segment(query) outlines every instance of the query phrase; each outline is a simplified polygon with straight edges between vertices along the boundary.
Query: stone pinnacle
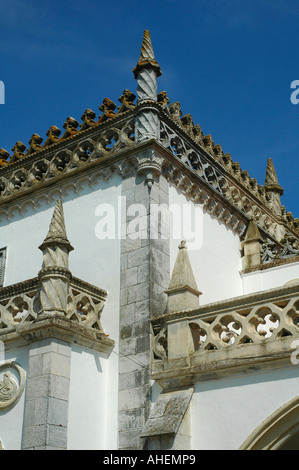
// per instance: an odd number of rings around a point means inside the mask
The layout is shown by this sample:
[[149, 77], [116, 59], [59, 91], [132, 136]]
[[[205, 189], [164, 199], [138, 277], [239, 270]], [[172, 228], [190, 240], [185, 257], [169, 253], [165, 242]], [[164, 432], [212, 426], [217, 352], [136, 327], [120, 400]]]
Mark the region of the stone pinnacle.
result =
[[145, 30], [144, 32], [140, 55], [139, 60], [136, 66], [133, 71], [135, 78], [137, 78], [139, 71], [144, 68], [151, 68], [155, 70], [158, 78], [162, 73], [159, 65], [155, 59], [154, 53], [153, 49], [149, 30]]

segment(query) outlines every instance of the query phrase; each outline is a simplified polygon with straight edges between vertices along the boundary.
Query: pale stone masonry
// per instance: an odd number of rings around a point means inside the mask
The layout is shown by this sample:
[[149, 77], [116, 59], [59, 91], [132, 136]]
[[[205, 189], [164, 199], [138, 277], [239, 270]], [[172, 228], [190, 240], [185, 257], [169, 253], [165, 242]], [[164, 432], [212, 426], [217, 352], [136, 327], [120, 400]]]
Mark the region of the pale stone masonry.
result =
[[26, 401], [24, 423], [23, 450], [58, 450], [67, 449], [68, 404], [69, 397], [70, 375], [71, 349], [70, 344], [60, 341], [49, 339], [34, 344], [29, 353], [29, 363], [27, 381]]
[[[168, 204], [167, 184], [162, 177], [149, 188], [144, 179], [140, 177], [130, 177], [123, 180], [122, 189], [122, 195], [129, 204], [140, 204], [146, 210], [146, 221], [142, 212], [139, 221], [135, 214], [134, 220], [145, 231], [144, 238], [131, 239], [129, 233], [121, 243], [121, 294], [120, 317], [120, 342], [119, 409], [119, 445], [121, 449], [143, 448], [145, 442], [140, 437], [144, 425], [149, 415], [151, 390], [150, 370], [153, 357], [151, 350], [152, 334], [151, 319], [163, 313], [166, 306], [166, 297], [165, 292], [169, 277], [169, 252], [168, 239], [161, 239], [161, 233], [166, 234], [169, 229], [164, 220], [158, 220], [158, 239], [151, 239], [148, 235], [152, 223], [156, 223], [151, 212], [151, 204]], [[128, 217], [125, 222], [127, 227], [132, 217]]]

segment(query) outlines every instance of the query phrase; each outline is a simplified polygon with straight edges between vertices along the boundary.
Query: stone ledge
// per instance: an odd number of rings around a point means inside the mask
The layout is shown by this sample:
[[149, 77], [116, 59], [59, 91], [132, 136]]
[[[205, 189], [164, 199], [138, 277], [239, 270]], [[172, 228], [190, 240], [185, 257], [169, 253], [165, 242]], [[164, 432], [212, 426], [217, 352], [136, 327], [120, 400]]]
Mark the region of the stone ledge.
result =
[[80, 325], [69, 319], [59, 316], [48, 316], [40, 315], [34, 322], [26, 324], [21, 324], [14, 328], [8, 328], [0, 332], [0, 338], [5, 344], [6, 349], [25, 346], [33, 342], [49, 338], [55, 338], [72, 344], [76, 344], [109, 355], [114, 347], [114, 341], [106, 336], [105, 334], [90, 328]]
[[251, 344], [241, 345], [225, 350], [206, 351], [205, 353], [195, 354], [191, 357], [181, 358], [164, 363], [161, 360], [153, 361], [151, 377], [165, 390], [181, 387], [189, 387], [198, 382], [223, 379], [228, 377], [237, 376], [245, 376], [251, 374], [288, 368], [295, 368], [291, 361], [291, 354], [294, 349], [291, 345], [295, 337], [286, 337], [280, 339], [279, 344], [276, 340], [257, 344]]

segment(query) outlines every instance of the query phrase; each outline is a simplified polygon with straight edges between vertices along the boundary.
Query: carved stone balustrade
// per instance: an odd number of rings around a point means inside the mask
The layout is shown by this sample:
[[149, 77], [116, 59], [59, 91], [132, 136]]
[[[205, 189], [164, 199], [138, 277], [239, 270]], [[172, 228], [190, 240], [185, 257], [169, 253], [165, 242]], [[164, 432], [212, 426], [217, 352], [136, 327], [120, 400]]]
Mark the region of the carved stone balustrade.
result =
[[65, 341], [74, 342], [83, 346], [90, 347], [102, 352], [109, 353], [115, 342], [107, 337], [101, 325], [101, 314], [107, 295], [106, 291], [74, 277], [70, 279], [66, 301], [67, 307], [65, 312], [58, 311], [55, 315], [46, 313], [40, 310], [40, 298], [41, 288], [40, 279], [36, 277], [29, 280], [5, 287], [0, 290], [0, 339], [8, 349], [10, 343], [14, 345], [22, 345], [37, 339], [41, 339], [53, 336]]
[[202, 306], [192, 311], [171, 312], [154, 320], [153, 325], [155, 335], [153, 345], [154, 358], [152, 369], [152, 378], [158, 381], [163, 388], [192, 385], [195, 381], [229, 376], [235, 374], [243, 374], [271, 368], [294, 367], [291, 359], [292, 353], [299, 339], [299, 280], [295, 280], [282, 287]]

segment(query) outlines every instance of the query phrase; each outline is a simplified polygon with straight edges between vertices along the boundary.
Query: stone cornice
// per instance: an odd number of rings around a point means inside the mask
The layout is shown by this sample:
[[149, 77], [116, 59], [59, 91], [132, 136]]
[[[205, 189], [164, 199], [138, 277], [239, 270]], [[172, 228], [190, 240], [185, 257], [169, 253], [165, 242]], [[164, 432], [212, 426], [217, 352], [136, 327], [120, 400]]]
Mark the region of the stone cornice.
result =
[[[51, 202], [56, 199], [58, 195], [63, 198], [70, 190], [76, 193], [87, 184], [92, 188], [100, 179], [109, 180], [115, 173], [124, 176], [136, 173], [142, 161], [148, 158], [153, 159], [152, 155], [161, 155], [158, 159], [161, 171], [170, 184], [174, 185], [188, 197], [196, 203], [202, 204], [205, 211], [223, 223], [235, 233], [242, 237], [247, 226], [249, 219], [241, 210], [229, 201], [205, 179], [160, 143], [153, 139], [127, 147], [125, 147], [115, 152], [111, 151], [105, 156], [70, 168], [70, 171], [65, 171], [40, 181], [36, 181], [31, 185], [15, 191], [5, 198], [0, 199], [0, 218], [4, 216], [12, 218], [15, 213], [19, 213], [28, 206], [38, 207], [40, 198]], [[261, 228], [261, 233], [266, 237], [272, 238], [271, 234]], [[51, 197], [51, 188], [53, 188], [53, 197]]]
[[299, 256], [295, 256], [287, 258], [277, 259], [272, 262], [267, 263], [258, 265], [253, 267], [247, 268], [242, 271], [243, 274], [247, 274], [258, 271], [263, 271], [268, 269], [275, 268], [289, 264], [295, 263], [299, 263]]
[[[191, 129], [186, 130], [181, 122], [176, 122], [166, 113], [162, 111], [162, 120], [173, 133], [171, 134], [162, 124], [162, 133], [168, 133], [168, 139], [172, 141], [167, 144], [167, 139], [164, 139], [166, 146], [174, 148], [175, 152], [181, 152], [180, 159], [185, 160], [187, 165], [192, 166], [193, 161], [189, 161], [190, 149], [196, 150], [198, 157], [194, 161], [196, 167], [201, 157], [212, 166], [223, 179], [221, 186], [221, 191], [228, 201], [242, 211], [249, 218], [253, 218], [262, 229], [269, 233], [279, 242], [286, 230], [299, 239], [298, 231], [294, 225], [294, 218], [288, 223], [287, 214], [279, 216], [274, 212], [270, 202], [267, 200], [265, 188], [262, 186], [258, 186], [256, 180], [248, 175], [244, 179], [241, 175], [247, 172], [241, 172], [239, 164], [232, 161], [229, 154], [224, 155], [222, 151], [215, 153], [215, 147], [212, 141], [211, 145], [206, 147], [203, 145], [202, 138], [195, 140], [190, 134]], [[185, 149], [185, 155], [181, 153], [183, 146], [180, 142], [175, 142], [176, 136], [183, 141], [187, 143], [187, 149]], [[228, 161], [226, 164], [226, 157]]]
[[[39, 276], [31, 279], [0, 288], [0, 301], [6, 299], [12, 295], [17, 295], [21, 293], [28, 293], [37, 291], [40, 284]], [[107, 291], [78, 278], [71, 275], [70, 284], [73, 288], [77, 288], [86, 293], [96, 296], [101, 300], [105, 300], [107, 297]]]
[[294, 338], [284, 337], [279, 342], [275, 341], [268, 342], [266, 346], [259, 344], [247, 344], [246, 348], [241, 346], [223, 354], [223, 351], [208, 351], [200, 361], [198, 357], [191, 360], [191, 364], [185, 364], [181, 360], [173, 361], [172, 366], [167, 369], [162, 369], [160, 364], [153, 364], [151, 378], [156, 381], [164, 390], [175, 389], [179, 387], [188, 387], [200, 382], [223, 379], [233, 377], [242, 377], [263, 372], [288, 369], [292, 370], [295, 366], [291, 364], [292, 345]]
[[22, 324], [4, 331], [0, 331], [0, 338], [5, 344], [6, 350], [18, 347], [22, 347], [36, 341], [53, 337], [57, 339], [82, 346], [109, 355], [114, 346], [114, 341], [106, 336], [103, 332], [98, 331], [92, 328], [80, 325], [67, 318], [59, 316], [40, 316], [34, 323]]
[[[245, 185], [230, 171], [213, 156], [201, 143], [197, 141], [180, 125], [173, 120], [158, 102], [150, 101], [139, 104], [132, 109], [77, 133], [8, 165], [0, 168], [0, 215], [13, 212], [11, 205], [13, 201], [21, 203], [25, 196], [60, 184], [68, 180], [73, 182], [91, 170], [102, 171], [102, 179], [108, 179], [115, 172], [124, 175], [129, 169], [124, 169], [125, 163], [120, 160], [127, 158], [134, 159], [137, 153], [152, 145], [170, 161], [172, 165], [163, 164], [163, 172], [166, 177], [196, 202], [202, 204], [205, 210], [218, 219], [242, 237], [250, 217], [255, 219], [263, 236], [279, 242], [283, 236], [286, 229], [297, 238], [298, 234], [292, 226], [286, 225], [286, 221], [273, 213], [266, 200]], [[144, 109], [156, 110], [165, 133], [169, 132], [179, 146], [179, 152], [174, 153], [165, 136], [161, 135], [161, 145], [157, 142], [149, 140], [142, 143], [136, 143], [133, 138], [135, 117]], [[193, 177], [186, 180], [186, 174]], [[161, 148], [166, 147], [166, 154]], [[92, 181], [89, 176], [88, 185]], [[180, 168], [181, 174], [176, 170]]]

